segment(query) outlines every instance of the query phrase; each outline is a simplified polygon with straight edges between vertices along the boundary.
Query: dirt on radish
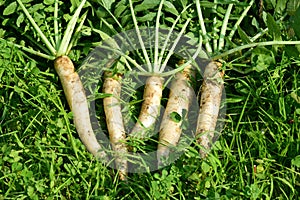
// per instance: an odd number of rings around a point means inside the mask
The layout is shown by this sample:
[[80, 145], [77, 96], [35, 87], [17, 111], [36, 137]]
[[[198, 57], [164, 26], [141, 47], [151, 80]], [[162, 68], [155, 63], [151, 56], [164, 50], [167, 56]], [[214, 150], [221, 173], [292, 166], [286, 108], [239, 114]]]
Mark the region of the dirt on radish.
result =
[[114, 154], [116, 167], [119, 171], [119, 175], [121, 180], [126, 180], [128, 168], [127, 163], [126, 157], [127, 153], [127, 147], [125, 143], [126, 137], [125, 128], [124, 128], [120, 98], [121, 90], [121, 81], [122, 77], [121, 74], [113, 74], [110, 72], [106, 72], [104, 75], [103, 93], [110, 94], [113, 96], [103, 98], [103, 102], [104, 110], [106, 117], [106, 122], [110, 140]]
[[214, 141], [215, 135], [215, 130], [217, 123], [222, 96], [223, 86], [224, 88], [223, 80], [224, 72], [220, 71], [221, 63], [215, 61], [211, 61], [206, 67], [204, 71], [202, 87], [201, 86], [200, 109], [199, 114], [197, 122], [197, 127], [196, 131], [197, 143], [200, 144], [201, 148], [199, 153], [202, 158], [206, 157], [206, 156], [212, 145]]
[[54, 62], [54, 66], [57, 73], [59, 77], [68, 103], [73, 113], [74, 119], [74, 123], [79, 136], [81, 140], [88, 150], [90, 152], [98, 159], [106, 159], [107, 157], [105, 153], [100, 145], [97, 140], [91, 125], [87, 100], [83, 85], [82, 84], [78, 74], [75, 70], [74, 66], [72, 62], [68, 56], [62, 56], [57, 58]]
[[[184, 120], [187, 120], [187, 114], [189, 110], [190, 104], [192, 102], [194, 91], [190, 84], [191, 80], [195, 76], [195, 72], [192, 65], [187, 65], [181, 72], [177, 72], [172, 83], [170, 88], [170, 92], [167, 105], [160, 125], [159, 140], [158, 144], [157, 151], [158, 166], [161, 166], [163, 160], [168, 158], [170, 152], [170, 148], [176, 146], [180, 138], [182, 130], [182, 124]], [[180, 64], [184, 64], [183, 61], [180, 61]], [[178, 119], [173, 115], [177, 115]]]
[[130, 137], [142, 139], [150, 136], [146, 133], [154, 129], [155, 124], [160, 114], [161, 101], [163, 88], [163, 84], [164, 80], [162, 77], [156, 76], [152, 76], [147, 79], [145, 86], [144, 92], [143, 99], [144, 100], [142, 104], [140, 113], [137, 121], [135, 125], [130, 134]]

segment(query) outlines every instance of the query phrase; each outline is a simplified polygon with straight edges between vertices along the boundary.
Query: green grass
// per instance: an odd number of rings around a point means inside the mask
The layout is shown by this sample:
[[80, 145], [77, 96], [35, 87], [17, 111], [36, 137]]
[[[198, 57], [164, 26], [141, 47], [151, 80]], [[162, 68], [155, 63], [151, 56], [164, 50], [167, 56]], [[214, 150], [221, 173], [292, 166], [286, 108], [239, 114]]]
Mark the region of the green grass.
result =
[[[69, 109], [52, 62], [25, 53], [0, 40], [0, 199], [297, 199], [300, 195], [300, 58], [288, 49], [279, 47], [277, 51], [271, 47], [264, 51], [263, 62], [259, 59], [261, 50], [256, 50], [253, 58], [246, 54], [226, 64], [225, 84], [227, 105], [225, 125], [219, 138], [206, 160], [200, 159], [197, 144], [193, 143], [175, 163], [158, 171], [139, 174], [130, 174], [128, 182], [120, 182], [116, 171], [95, 160], [80, 141], [72, 121], [72, 114]], [[87, 50], [80, 46], [70, 54], [78, 67]], [[271, 39], [268, 34], [265, 39]]]
[[39, 199], [90, 199], [120, 199], [124, 198], [149, 199], [152, 195], [157, 199], [193, 199], [194, 197], [216, 199], [295, 199], [299, 196], [300, 186], [299, 160], [300, 144], [300, 122], [299, 103], [293, 94], [299, 95], [300, 79], [300, 62], [296, 60], [290, 60], [283, 54], [278, 56], [278, 62], [261, 72], [251, 72], [247, 74], [238, 73], [234, 70], [228, 70], [226, 76], [226, 90], [228, 103], [225, 127], [211, 154], [206, 160], [201, 160], [195, 148], [191, 146], [183, 156], [173, 164], [165, 169], [147, 174], [131, 174], [128, 183], [122, 183], [117, 180], [116, 172], [94, 160], [81, 143], [77, 135], [60, 85], [51, 67], [51, 62], [41, 65], [17, 49], [1, 44], [1, 64], [0, 68], [1, 82], [1, 124], [0, 141], [1, 145], [0, 199], [24, 199], [28, 198]]

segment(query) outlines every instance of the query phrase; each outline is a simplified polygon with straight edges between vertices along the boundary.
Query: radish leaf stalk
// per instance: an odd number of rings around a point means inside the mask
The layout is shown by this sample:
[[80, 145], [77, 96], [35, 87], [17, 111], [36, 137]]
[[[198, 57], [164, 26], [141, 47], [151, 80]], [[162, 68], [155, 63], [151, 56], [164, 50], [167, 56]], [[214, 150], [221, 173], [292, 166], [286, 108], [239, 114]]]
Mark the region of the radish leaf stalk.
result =
[[[159, 24], [161, 13], [162, 6], [165, 0], [161, 0], [158, 10], [156, 19], [154, 45], [155, 43], [154, 52], [154, 63], [152, 64], [145, 48], [144, 42], [142, 41], [141, 34], [138, 27], [137, 22], [134, 11], [132, 1], [130, 0], [130, 7], [131, 13], [134, 23], [135, 28], [146, 63], [148, 70], [148, 76], [150, 76], [146, 82], [144, 93], [144, 102], [143, 100], [142, 108], [136, 123], [131, 132], [129, 137], [137, 137], [141, 139], [146, 137], [148, 131], [153, 130], [155, 123], [159, 117], [160, 111], [160, 100], [162, 96], [163, 86], [164, 81], [163, 76], [172, 75], [179, 71], [181, 71], [184, 67], [171, 70], [172, 71], [164, 72], [164, 71], [171, 56], [174, 52], [175, 47], [178, 45], [179, 41], [187, 27], [191, 19], [187, 19], [180, 32], [176, 37], [167, 55], [165, 57], [166, 49], [167, 45], [170, 44], [170, 39], [176, 24], [180, 18], [180, 15], [177, 17], [166, 38], [162, 48], [159, 53], [158, 46], [159, 48]], [[181, 12], [183, 13], [189, 6], [188, 6]]]

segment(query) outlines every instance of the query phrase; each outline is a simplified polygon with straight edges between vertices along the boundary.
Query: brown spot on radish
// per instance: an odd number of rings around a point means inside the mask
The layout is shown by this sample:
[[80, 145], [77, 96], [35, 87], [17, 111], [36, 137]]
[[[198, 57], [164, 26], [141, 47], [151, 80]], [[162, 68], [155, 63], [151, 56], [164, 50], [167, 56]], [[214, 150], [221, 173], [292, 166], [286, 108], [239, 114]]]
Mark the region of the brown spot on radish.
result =
[[223, 85], [222, 79], [225, 72], [221, 72], [217, 69], [222, 65], [218, 63], [214, 62], [210, 62], [206, 67], [204, 73], [204, 78], [201, 91], [200, 109], [198, 119], [197, 126], [196, 135], [200, 135], [200, 137], [197, 141], [203, 148], [200, 152], [201, 157], [206, 157], [207, 151], [211, 149], [212, 138], [214, 138], [214, 133], [218, 117], [221, 100]]
[[115, 163], [117, 167], [120, 171], [119, 176], [121, 180], [125, 180], [127, 173], [127, 162], [126, 158], [122, 157], [122, 156], [127, 154], [127, 149], [126, 144], [122, 142], [125, 141], [126, 137], [125, 132], [119, 99], [121, 90], [121, 84], [119, 80], [121, 76], [116, 73], [113, 77], [111, 73], [105, 73], [105, 78], [103, 86], [103, 92], [105, 93], [112, 94], [112, 96], [106, 97], [103, 100], [104, 109], [106, 118], [106, 122], [110, 140], [113, 149], [116, 153], [120, 153], [115, 156]]
[[59, 76], [64, 76], [69, 75], [73, 73], [74, 73], [75, 69], [73, 64], [69, 57], [65, 56], [60, 56], [62, 57], [58, 57], [54, 62], [54, 66]]
[[154, 76], [150, 76], [152, 77], [147, 78], [143, 97], [144, 100], [141, 107], [141, 111], [138, 118], [137, 122], [132, 130], [130, 134], [133, 138], [135, 137], [141, 139], [146, 137], [147, 131], [153, 127], [159, 115], [160, 107], [160, 103], [162, 95], [162, 87], [164, 79], [160, 77]]
[[57, 73], [60, 79], [66, 98], [71, 109], [73, 113], [74, 123], [78, 134], [82, 142], [86, 147], [88, 151], [92, 153], [96, 158], [101, 159], [106, 159], [106, 152], [98, 153], [102, 148], [98, 142], [96, 138], [92, 128], [91, 123], [87, 101], [83, 86], [80, 79], [78, 74], [76, 72], [73, 64], [69, 57], [65, 56], [62, 56], [57, 58], [54, 62], [54, 66]]
[[[170, 146], [176, 146], [180, 138], [182, 132], [181, 127], [183, 121], [182, 118], [183, 110], [188, 111], [191, 102], [192, 96], [192, 89], [188, 83], [189, 82], [188, 78], [191, 76], [187, 76], [186, 73], [194, 77], [194, 73], [190, 64], [184, 68], [184, 70], [175, 74], [175, 78], [172, 82], [170, 90], [169, 98], [163, 117], [160, 127], [159, 139], [159, 143], [157, 149], [158, 166], [161, 166], [162, 162], [161, 158], [168, 158], [170, 150]], [[180, 60], [179, 64], [183, 64], [185, 62]]]

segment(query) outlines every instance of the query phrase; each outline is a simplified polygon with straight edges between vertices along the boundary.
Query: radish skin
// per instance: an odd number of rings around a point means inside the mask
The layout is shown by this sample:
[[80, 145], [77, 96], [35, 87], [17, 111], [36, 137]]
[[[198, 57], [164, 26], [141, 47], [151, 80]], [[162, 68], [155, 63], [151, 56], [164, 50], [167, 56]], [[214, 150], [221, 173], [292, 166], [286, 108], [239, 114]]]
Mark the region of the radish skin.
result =
[[108, 97], [103, 98], [104, 109], [106, 117], [107, 128], [109, 133], [110, 141], [115, 154], [115, 162], [116, 166], [119, 171], [119, 175], [121, 180], [126, 180], [127, 175], [128, 167], [127, 161], [125, 156], [127, 155], [127, 147], [125, 143], [126, 136], [123, 121], [121, 110], [120, 96], [121, 90], [121, 84], [120, 82], [121, 76], [117, 74], [112, 76], [110, 73], [105, 73], [105, 78], [103, 86], [103, 92], [108, 94], [112, 94], [112, 96]]
[[[175, 74], [175, 78], [172, 82], [170, 89], [169, 99], [164, 113], [160, 127], [159, 137], [159, 141], [157, 149], [158, 166], [162, 166], [162, 161], [164, 158], [168, 158], [170, 151], [170, 147], [176, 146], [179, 140], [181, 135], [182, 129], [181, 130], [182, 121], [185, 120], [186, 116], [183, 116], [189, 109], [190, 104], [193, 96], [194, 90], [190, 85], [191, 77], [195, 76], [194, 72], [191, 65], [188, 65], [184, 70]], [[181, 119], [180, 121], [174, 121], [170, 115], [175, 112], [180, 115]]]
[[200, 154], [202, 158], [206, 157], [207, 153], [210, 149], [215, 135], [215, 129], [217, 122], [222, 95], [222, 91], [224, 86], [223, 81], [224, 72], [220, 72], [219, 69], [221, 63], [214, 62], [210, 62], [206, 67], [204, 71], [204, 76], [203, 74], [204, 79], [202, 84], [200, 105], [200, 109], [197, 122], [197, 127], [196, 131], [197, 143], [201, 145]]
[[159, 116], [160, 112], [160, 105], [162, 96], [163, 84], [164, 80], [162, 77], [156, 76], [152, 76], [147, 79], [145, 86], [143, 97], [144, 100], [142, 104], [140, 114], [136, 123], [130, 134], [130, 137], [135, 138], [143, 139], [147, 137], [149, 137], [149, 135], [147, 135], [147, 131], [153, 129], [156, 122]]
[[84, 88], [77, 72], [76, 72], [73, 64], [69, 57], [65, 56], [62, 56], [57, 58], [54, 62], [54, 66], [57, 73], [60, 79], [66, 98], [70, 108], [73, 113], [75, 126], [81, 140], [86, 147], [89, 152], [93, 154], [96, 158], [101, 159], [107, 159], [106, 153], [105, 153], [100, 145], [97, 140], [93, 130], [91, 124], [88, 105], [85, 93]]

